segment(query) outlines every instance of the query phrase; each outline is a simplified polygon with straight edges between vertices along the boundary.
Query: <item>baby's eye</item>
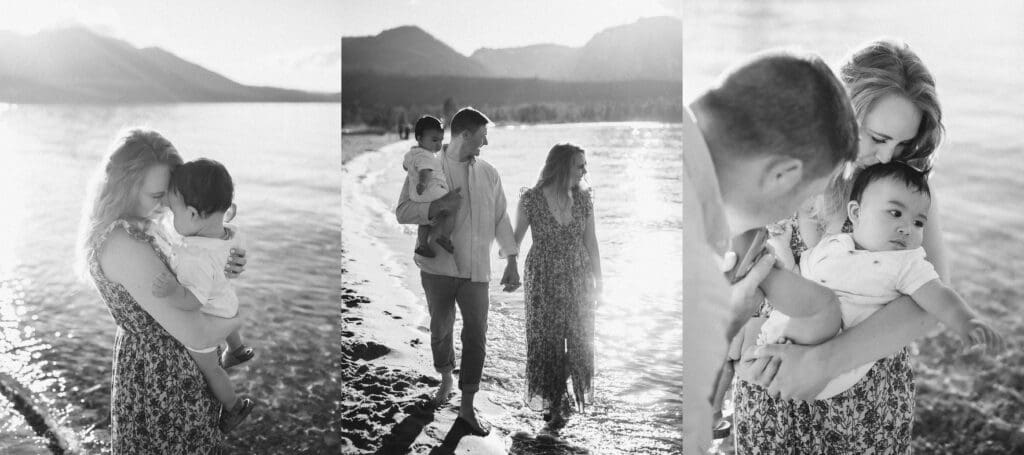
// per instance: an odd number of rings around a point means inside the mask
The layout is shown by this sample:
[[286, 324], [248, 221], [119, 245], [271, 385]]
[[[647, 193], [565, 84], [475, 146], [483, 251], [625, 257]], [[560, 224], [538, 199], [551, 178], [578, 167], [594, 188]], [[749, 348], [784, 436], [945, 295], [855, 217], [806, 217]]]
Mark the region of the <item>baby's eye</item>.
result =
[[914, 225], [919, 228], [923, 228], [925, 225], [925, 223], [921, 221], [915, 221]]
[[902, 217], [901, 216], [902, 214], [900, 210], [889, 210], [888, 213], [892, 216], [896, 218]]

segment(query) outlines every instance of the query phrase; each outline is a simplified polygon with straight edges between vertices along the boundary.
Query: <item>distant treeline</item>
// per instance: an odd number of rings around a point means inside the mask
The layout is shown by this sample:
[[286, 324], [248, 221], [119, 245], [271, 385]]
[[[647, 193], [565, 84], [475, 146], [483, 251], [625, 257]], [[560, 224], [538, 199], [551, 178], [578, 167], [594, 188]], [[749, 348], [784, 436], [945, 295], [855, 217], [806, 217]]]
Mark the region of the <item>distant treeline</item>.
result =
[[431, 114], [448, 118], [460, 106], [474, 106], [496, 122], [553, 123], [599, 121], [647, 121], [682, 122], [681, 82], [675, 81], [571, 82], [534, 79], [505, 79], [434, 76], [415, 77], [362, 74], [343, 74], [342, 82], [343, 125], [363, 124], [382, 127], [389, 130], [405, 122], [413, 123], [420, 115]]

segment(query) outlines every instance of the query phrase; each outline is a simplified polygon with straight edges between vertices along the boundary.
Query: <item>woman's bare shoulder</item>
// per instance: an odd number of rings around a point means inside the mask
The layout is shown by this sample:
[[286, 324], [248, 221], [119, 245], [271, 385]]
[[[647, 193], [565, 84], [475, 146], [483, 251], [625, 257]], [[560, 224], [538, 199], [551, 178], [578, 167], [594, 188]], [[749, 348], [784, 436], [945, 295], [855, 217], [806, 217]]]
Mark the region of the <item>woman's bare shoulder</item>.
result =
[[127, 271], [144, 263], [148, 260], [157, 260], [156, 255], [152, 248], [142, 239], [130, 233], [125, 229], [113, 228], [105, 237], [100, 247], [99, 262], [109, 280], [120, 282], [119, 278], [125, 278]]

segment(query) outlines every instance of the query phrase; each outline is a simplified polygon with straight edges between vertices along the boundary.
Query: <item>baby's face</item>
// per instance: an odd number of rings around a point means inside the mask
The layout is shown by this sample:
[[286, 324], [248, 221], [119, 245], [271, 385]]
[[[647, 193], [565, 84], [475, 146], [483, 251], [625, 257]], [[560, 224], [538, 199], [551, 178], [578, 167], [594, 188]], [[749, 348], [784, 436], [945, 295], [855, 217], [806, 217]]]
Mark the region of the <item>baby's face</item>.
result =
[[442, 149], [443, 132], [438, 130], [425, 130], [418, 140], [418, 145], [423, 148], [432, 152], [437, 152]]
[[904, 184], [891, 178], [886, 178], [871, 183], [865, 189], [859, 204], [855, 201], [850, 201], [849, 214], [854, 229], [853, 238], [859, 247], [872, 251], [883, 251], [916, 249], [922, 245], [924, 229], [930, 205], [930, 198], [926, 193], [915, 191]]

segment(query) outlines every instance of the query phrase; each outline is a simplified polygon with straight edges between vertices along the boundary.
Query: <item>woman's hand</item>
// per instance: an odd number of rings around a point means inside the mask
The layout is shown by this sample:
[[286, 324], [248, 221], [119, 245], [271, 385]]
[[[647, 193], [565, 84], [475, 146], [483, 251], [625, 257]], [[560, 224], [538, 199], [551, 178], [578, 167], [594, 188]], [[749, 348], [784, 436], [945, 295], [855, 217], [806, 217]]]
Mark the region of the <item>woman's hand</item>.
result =
[[792, 223], [786, 222], [781, 229], [769, 229], [770, 234], [767, 243], [776, 258], [776, 266], [790, 271], [796, 270], [796, 261], [790, 246], [790, 242], [793, 231]]
[[[807, 346], [792, 344], [771, 344], [753, 348], [746, 352], [740, 362], [747, 361], [766, 362], [763, 358], [769, 358], [771, 362], [778, 362], [772, 375], [764, 374], [757, 377], [757, 383], [768, 388], [768, 393], [781, 399], [812, 400], [821, 392], [832, 378], [823, 347], [817, 346]], [[768, 379], [769, 384], [765, 384], [764, 379]]]
[[225, 267], [225, 275], [229, 278], [237, 278], [241, 273], [245, 271], [245, 267], [247, 262], [245, 249], [237, 248], [231, 248], [231, 254]]

